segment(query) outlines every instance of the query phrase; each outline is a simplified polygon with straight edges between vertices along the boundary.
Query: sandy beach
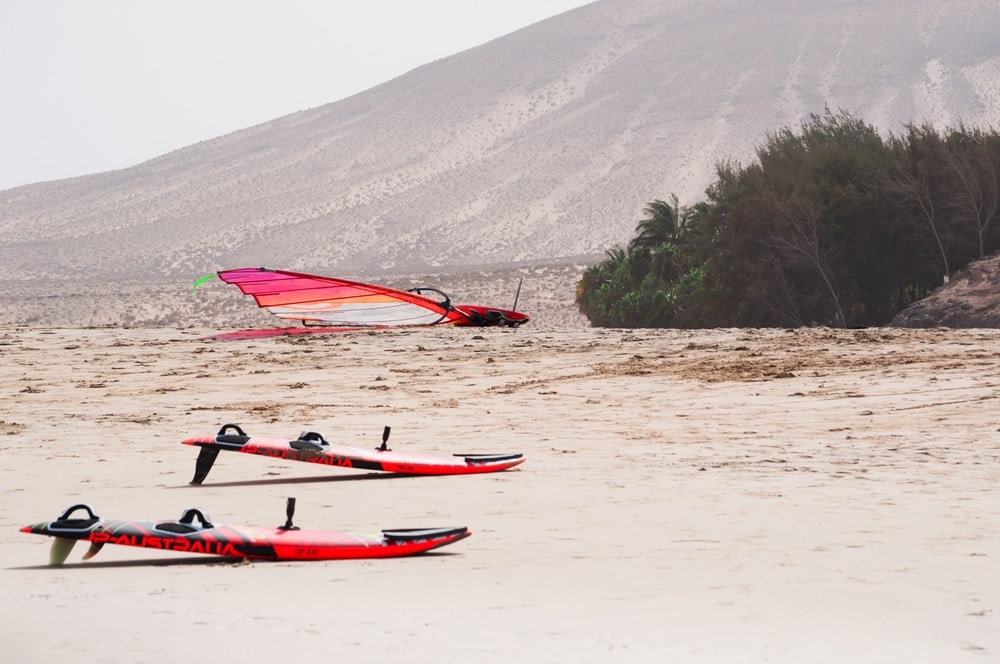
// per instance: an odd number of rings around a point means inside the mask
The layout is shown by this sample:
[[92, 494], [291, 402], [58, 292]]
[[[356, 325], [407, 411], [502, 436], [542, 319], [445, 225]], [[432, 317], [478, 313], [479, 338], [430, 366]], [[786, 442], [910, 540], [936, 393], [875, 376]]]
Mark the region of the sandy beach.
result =
[[[87, 662], [294, 661], [317, 658], [358, 662], [687, 662], [1000, 662], [1000, 330], [769, 330], [419, 329], [231, 341], [205, 340], [216, 328], [38, 328], [0, 327], [0, 546], [0, 634], [5, 662], [49, 662], [69, 656]], [[104, 518], [177, 519], [185, 507], [200, 506], [218, 523], [280, 525], [287, 496], [298, 498], [297, 525], [318, 529], [347, 530], [462, 525], [474, 535], [431, 555], [385, 560], [247, 563], [112, 545], [85, 563], [81, 544], [63, 567], [47, 566], [49, 539], [18, 532], [22, 525], [57, 517], [69, 505], [86, 501]], [[528, 461], [511, 471], [479, 476], [410, 478], [223, 453], [204, 485], [190, 486], [196, 451], [181, 440], [215, 431], [233, 421], [252, 434], [293, 437], [306, 428], [341, 443], [376, 446], [388, 424], [393, 448], [432, 452], [524, 452]]]

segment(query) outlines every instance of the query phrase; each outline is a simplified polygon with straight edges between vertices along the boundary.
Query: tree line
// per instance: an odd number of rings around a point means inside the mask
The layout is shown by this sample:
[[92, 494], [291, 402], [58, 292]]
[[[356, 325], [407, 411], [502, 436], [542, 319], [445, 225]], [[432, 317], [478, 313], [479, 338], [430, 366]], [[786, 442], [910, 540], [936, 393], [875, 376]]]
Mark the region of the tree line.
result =
[[594, 325], [613, 327], [791, 327], [821, 325], [844, 327], [882, 325], [910, 303], [925, 296], [968, 263], [1000, 250], [1000, 136], [997, 131], [960, 127], [939, 131], [929, 124], [905, 125], [902, 134], [883, 138], [875, 128], [843, 112], [811, 115], [798, 132], [787, 128], [768, 134], [753, 163], [742, 165], [729, 161], [716, 164], [716, 180], [706, 190], [706, 200], [682, 207], [675, 195], [650, 203], [627, 246], [611, 248], [604, 261], [587, 269], [577, 286], [576, 304]]

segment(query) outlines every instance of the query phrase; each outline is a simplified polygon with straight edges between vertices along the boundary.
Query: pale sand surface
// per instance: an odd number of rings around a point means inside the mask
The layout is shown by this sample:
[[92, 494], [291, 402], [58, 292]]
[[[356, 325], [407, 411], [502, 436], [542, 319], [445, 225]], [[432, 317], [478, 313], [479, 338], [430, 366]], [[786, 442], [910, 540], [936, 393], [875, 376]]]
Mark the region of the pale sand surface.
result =
[[[333, 661], [618, 662], [1000, 662], [1000, 330], [708, 331], [548, 330], [528, 327], [517, 330], [430, 329], [225, 342], [201, 340], [210, 329], [0, 329], [0, 547], [0, 639], [4, 661], [166, 662], [171, 661]], [[390, 560], [236, 564], [182, 554], [109, 546], [93, 561], [81, 562], [82, 544], [63, 568], [47, 568], [48, 539], [17, 532], [21, 525], [54, 517], [74, 502], [89, 502], [102, 517], [171, 520], [197, 504], [219, 523], [279, 525], [287, 495], [298, 498], [298, 526], [368, 531], [391, 527], [468, 525], [475, 534], [435, 555]], [[238, 422], [251, 434], [293, 437], [304, 429], [317, 429], [333, 441], [375, 446], [385, 424], [393, 427], [391, 446], [416, 452], [520, 451], [528, 458], [517, 470], [487, 476], [399, 478], [223, 452], [204, 486], [189, 486], [196, 450], [179, 443], [188, 436], [213, 433], [224, 422]]]

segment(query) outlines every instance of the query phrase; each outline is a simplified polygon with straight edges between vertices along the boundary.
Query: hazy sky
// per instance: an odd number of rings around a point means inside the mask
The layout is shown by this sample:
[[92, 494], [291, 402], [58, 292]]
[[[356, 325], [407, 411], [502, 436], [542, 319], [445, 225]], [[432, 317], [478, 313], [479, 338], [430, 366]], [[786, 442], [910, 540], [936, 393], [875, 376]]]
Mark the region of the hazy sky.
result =
[[128, 167], [179, 148], [291, 113], [348, 97], [432, 61], [460, 52], [554, 15], [587, 4], [589, 0], [299, 0], [0, 0], [0, 190], [25, 184]]

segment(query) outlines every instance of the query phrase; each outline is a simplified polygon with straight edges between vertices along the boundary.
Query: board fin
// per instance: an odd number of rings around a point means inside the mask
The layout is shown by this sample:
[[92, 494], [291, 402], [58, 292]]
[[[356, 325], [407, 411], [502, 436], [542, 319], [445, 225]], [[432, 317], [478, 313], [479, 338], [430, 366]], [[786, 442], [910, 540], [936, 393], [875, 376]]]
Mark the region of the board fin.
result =
[[202, 447], [196, 461], [196, 468], [194, 476], [189, 484], [197, 485], [201, 484], [207, 476], [213, 466], [216, 459], [219, 453], [219, 448]]
[[83, 560], [89, 560], [98, 554], [97, 553], [104, 547], [104, 542], [92, 542], [87, 552], [83, 556]]
[[76, 539], [60, 537], [54, 537], [53, 541], [50, 548], [49, 564], [54, 566], [63, 564], [71, 553], [77, 541]]

